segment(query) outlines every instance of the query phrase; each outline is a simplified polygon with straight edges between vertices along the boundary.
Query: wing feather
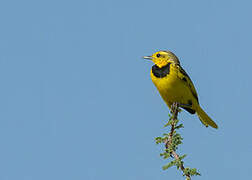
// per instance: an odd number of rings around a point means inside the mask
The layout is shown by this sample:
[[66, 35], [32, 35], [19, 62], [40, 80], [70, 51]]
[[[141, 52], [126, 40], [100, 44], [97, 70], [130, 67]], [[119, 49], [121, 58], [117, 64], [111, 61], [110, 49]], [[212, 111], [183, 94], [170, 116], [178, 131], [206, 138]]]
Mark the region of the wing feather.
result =
[[178, 69], [178, 77], [187, 84], [191, 91], [192, 94], [196, 99], [198, 103], [198, 96], [195, 88], [192, 81], [191, 80], [189, 76], [183, 68], [179, 65], [177, 65]]

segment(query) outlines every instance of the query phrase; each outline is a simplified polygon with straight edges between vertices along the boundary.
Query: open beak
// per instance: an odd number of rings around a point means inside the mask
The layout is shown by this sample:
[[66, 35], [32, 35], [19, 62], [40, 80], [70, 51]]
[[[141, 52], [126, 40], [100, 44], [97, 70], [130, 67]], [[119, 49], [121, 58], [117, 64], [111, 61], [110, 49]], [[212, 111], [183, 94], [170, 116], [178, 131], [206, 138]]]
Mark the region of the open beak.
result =
[[144, 56], [143, 58], [145, 59], [152, 60], [153, 59], [152, 56]]

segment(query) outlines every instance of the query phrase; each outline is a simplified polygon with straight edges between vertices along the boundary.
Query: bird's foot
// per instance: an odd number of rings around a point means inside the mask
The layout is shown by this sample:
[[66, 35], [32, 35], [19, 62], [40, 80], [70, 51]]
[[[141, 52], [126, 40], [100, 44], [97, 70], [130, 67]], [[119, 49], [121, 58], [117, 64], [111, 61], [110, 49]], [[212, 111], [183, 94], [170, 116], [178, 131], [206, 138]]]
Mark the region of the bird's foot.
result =
[[175, 102], [171, 105], [171, 112], [175, 112], [179, 107], [180, 106], [179, 103]]

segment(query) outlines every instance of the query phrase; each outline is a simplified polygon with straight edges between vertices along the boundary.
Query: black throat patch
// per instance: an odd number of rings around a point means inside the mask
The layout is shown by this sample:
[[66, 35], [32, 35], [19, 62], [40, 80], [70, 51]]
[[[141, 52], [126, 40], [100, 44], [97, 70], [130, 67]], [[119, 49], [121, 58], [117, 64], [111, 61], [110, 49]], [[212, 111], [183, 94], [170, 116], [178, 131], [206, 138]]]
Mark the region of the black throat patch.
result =
[[170, 65], [171, 63], [166, 64], [168, 65], [161, 67], [163, 68], [160, 68], [156, 65], [152, 66], [152, 73], [153, 73], [155, 77], [160, 78], [162, 78], [168, 75], [170, 71]]

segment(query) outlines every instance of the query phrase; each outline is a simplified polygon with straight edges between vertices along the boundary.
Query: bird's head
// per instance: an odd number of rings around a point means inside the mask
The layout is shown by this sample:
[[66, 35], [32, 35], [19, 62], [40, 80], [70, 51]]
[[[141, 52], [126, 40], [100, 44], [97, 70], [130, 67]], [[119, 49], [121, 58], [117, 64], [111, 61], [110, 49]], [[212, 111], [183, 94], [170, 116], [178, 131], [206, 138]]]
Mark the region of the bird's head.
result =
[[181, 63], [179, 61], [175, 54], [169, 51], [159, 51], [150, 56], [145, 56], [142, 58], [152, 60], [155, 64], [156, 65], [160, 68], [162, 68], [162, 67], [167, 65], [168, 63], [179, 64]]

